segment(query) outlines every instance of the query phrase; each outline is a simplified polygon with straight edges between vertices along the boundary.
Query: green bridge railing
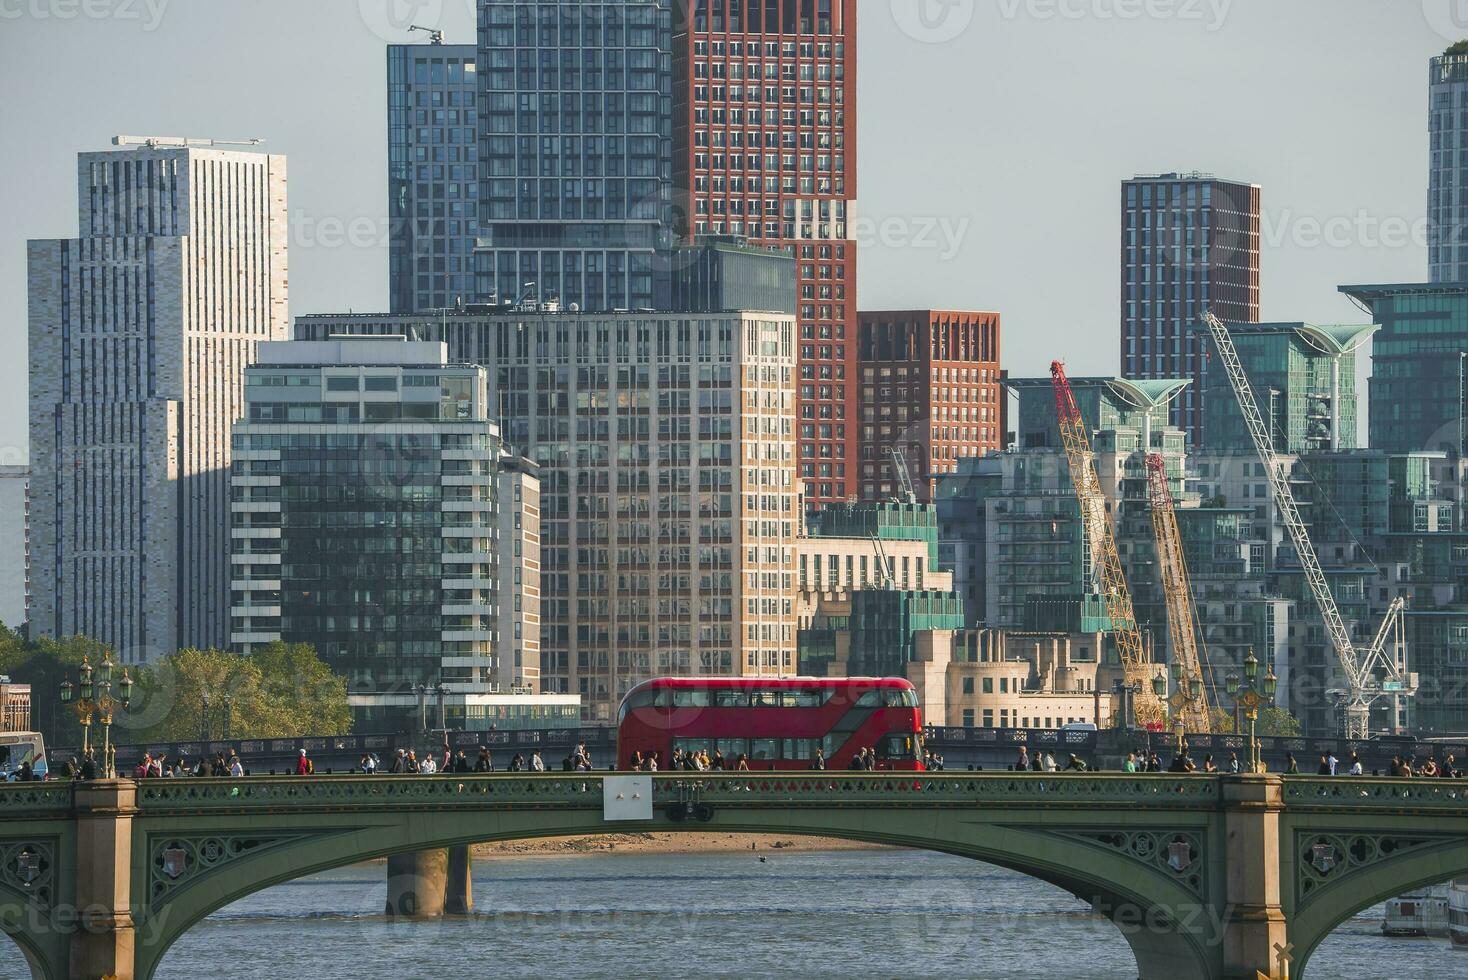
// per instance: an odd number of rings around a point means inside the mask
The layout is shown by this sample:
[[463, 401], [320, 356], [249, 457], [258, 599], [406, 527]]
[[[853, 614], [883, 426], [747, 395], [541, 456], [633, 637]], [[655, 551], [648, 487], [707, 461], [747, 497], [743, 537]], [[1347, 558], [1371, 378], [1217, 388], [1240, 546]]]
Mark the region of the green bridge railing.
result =
[[[671, 772], [652, 774], [655, 803], [695, 800], [724, 806], [847, 807], [882, 808], [992, 806], [1083, 808], [1217, 809], [1227, 776], [1094, 773], [1072, 774], [992, 772], [978, 773], [701, 773]], [[137, 802], [141, 816], [247, 809], [276, 810], [526, 807], [601, 809], [604, 773], [577, 773], [404, 776], [255, 776], [239, 778], [181, 778], [139, 780]], [[1290, 809], [1373, 810], [1382, 808], [1468, 814], [1468, 782], [1455, 780], [1282, 776], [1284, 804]], [[68, 814], [73, 806], [73, 782], [0, 784], [0, 818]]]

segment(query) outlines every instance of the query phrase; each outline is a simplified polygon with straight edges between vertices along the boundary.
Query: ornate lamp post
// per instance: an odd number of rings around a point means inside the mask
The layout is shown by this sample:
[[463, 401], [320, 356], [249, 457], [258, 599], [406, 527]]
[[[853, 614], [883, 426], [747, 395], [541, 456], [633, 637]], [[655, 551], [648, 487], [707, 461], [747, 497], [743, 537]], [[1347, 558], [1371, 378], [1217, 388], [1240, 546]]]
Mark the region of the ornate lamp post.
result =
[[1260, 707], [1273, 702], [1277, 689], [1277, 678], [1271, 669], [1260, 683], [1259, 674], [1259, 662], [1251, 649], [1244, 663], [1244, 679], [1242, 685], [1238, 674], [1230, 673], [1226, 679], [1226, 691], [1234, 701], [1236, 712], [1242, 711], [1243, 717], [1249, 721], [1249, 772], [1262, 772], [1259, 743], [1257, 736], [1257, 721]]
[[95, 719], [102, 725], [104, 740], [101, 767], [102, 778], [116, 778], [115, 752], [109, 737], [116, 710], [128, 710], [133, 682], [125, 667], [118, 685], [118, 698], [112, 697], [112, 677], [115, 666], [109, 653], [104, 653], [104, 660], [95, 670], [85, 655], [79, 670], [79, 684], [74, 686], [69, 679], [64, 678], [60, 686], [60, 699], [63, 704], [73, 705], [84, 731], [83, 740], [83, 756], [91, 751], [90, 728]]
[[1186, 728], [1183, 721], [1183, 708], [1200, 700], [1203, 693], [1201, 678], [1194, 676], [1184, 681], [1180, 663], [1174, 662], [1171, 668], [1172, 677], [1177, 689], [1172, 695], [1168, 695], [1168, 678], [1162, 671], [1153, 677], [1152, 684], [1154, 694], [1166, 703], [1172, 720], [1176, 751], [1180, 754], [1186, 749]]

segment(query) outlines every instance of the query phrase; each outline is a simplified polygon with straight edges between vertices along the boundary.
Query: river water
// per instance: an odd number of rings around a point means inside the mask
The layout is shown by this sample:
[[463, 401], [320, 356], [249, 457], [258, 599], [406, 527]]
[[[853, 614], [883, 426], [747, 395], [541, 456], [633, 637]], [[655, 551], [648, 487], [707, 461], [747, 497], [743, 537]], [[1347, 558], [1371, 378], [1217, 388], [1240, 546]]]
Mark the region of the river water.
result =
[[[850, 978], [858, 977], [1097, 978], [1135, 980], [1135, 963], [1119, 931], [1063, 891], [1026, 877], [960, 858], [924, 852], [862, 851], [781, 853], [761, 847], [760, 853], [495, 858], [474, 868], [475, 919], [391, 923], [380, 916], [385, 897], [383, 865], [354, 866], [277, 886], [223, 909], [192, 929], [167, 953], [158, 980], [284, 980], [466, 980], [471, 977], [622, 977], [667, 976]], [[1425, 977], [1468, 977], [1468, 954], [1450, 952], [1445, 939], [1397, 940], [1381, 937], [1379, 907], [1342, 926], [1311, 960], [1310, 977], [1361, 980], [1414, 980]], [[17, 950], [0, 948], [0, 980], [30, 980]]]

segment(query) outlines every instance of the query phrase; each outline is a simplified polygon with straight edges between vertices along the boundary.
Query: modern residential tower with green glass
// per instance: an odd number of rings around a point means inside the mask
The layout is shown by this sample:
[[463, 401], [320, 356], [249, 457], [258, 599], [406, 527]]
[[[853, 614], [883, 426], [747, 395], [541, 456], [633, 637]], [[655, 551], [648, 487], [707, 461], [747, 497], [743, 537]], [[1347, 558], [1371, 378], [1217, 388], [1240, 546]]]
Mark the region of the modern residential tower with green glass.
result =
[[1465, 447], [1465, 363], [1468, 359], [1468, 283], [1346, 285], [1339, 290], [1369, 311], [1381, 330], [1374, 340], [1369, 395], [1369, 445], [1388, 452], [1447, 450], [1459, 455]]
[[[232, 644], [244, 653], [275, 640], [310, 643], [336, 672], [346, 677], [356, 728], [373, 732], [438, 726], [438, 703], [447, 727], [472, 730], [575, 723], [580, 709], [576, 696], [532, 697], [536, 675], [523, 667], [538, 667], [538, 488], [533, 465], [510, 454], [489, 414], [485, 368], [448, 363], [445, 345], [396, 337], [265, 344], [246, 374], [245, 417], [234, 425], [235, 460], [232, 472]], [[505, 588], [504, 564], [518, 565], [517, 585]]]

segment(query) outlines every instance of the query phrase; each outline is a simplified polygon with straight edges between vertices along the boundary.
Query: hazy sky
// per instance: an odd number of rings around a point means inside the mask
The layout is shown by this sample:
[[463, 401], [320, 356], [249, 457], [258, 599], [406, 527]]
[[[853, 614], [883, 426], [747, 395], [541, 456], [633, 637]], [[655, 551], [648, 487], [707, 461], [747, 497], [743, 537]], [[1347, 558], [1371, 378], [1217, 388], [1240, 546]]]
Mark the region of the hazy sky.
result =
[[[1335, 290], [1342, 283], [1426, 280], [1427, 59], [1468, 31], [1455, 21], [1458, 0], [861, 0], [859, 92], [859, 305], [869, 309], [936, 306], [1002, 311], [1004, 362], [1016, 376], [1042, 373], [1053, 357], [1065, 357], [1075, 375], [1118, 370], [1118, 183], [1131, 174], [1198, 169], [1264, 186], [1263, 318], [1358, 323], [1365, 317]], [[266, 138], [268, 151], [289, 155], [291, 314], [386, 308], [384, 43], [404, 39], [407, 22], [443, 27], [451, 43], [474, 40], [473, 0], [0, 0], [0, 392], [0, 463], [24, 461], [26, 437], [25, 239], [76, 235], [75, 153], [105, 147], [114, 133]]]

